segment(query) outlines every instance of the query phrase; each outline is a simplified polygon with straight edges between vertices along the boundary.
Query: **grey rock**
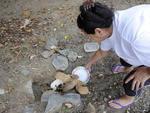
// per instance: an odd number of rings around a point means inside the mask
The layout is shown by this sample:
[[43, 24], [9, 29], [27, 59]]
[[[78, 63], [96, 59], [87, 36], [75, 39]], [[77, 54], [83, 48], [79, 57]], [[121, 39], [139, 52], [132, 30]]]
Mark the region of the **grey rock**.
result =
[[46, 107], [45, 113], [55, 113], [60, 110], [63, 104], [67, 102], [72, 103], [74, 106], [79, 107], [81, 105], [81, 101], [80, 96], [79, 94], [71, 93], [63, 95], [57, 94], [50, 94], [49, 96], [48, 103]]
[[92, 43], [86, 43], [84, 44], [84, 48], [85, 52], [94, 52], [98, 50], [99, 48], [99, 44], [95, 42], [90, 42]]
[[49, 97], [51, 94], [55, 94], [58, 93], [52, 90], [50, 90], [45, 92], [44, 92], [41, 97], [41, 102], [48, 102]]
[[52, 62], [53, 66], [57, 69], [55, 70], [60, 70], [65, 71], [68, 67], [68, 59], [66, 57], [59, 55], [58, 55], [55, 57], [54, 58]]
[[76, 106], [80, 106], [81, 102], [80, 95], [75, 93], [69, 93], [67, 94], [66, 94], [63, 96], [66, 102], [70, 102], [74, 105]]
[[78, 54], [76, 52], [70, 51], [68, 55], [68, 57], [69, 61], [74, 62], [75, 62], [78, 56]]
[[34, 113], [34, 105], [29, 105], [31, 106], [25, 106], [24, 110], [23, 108], [23, 113]]
[[45, 44], [45, 49], [49, 50], [53, 49], [51, 48], [55, 46], [56, 48], [58, 44], [58, 41], [54, 38], [49, 38], [47, 41], [46, 46]]
[[30, 74], [30, 70], [26, 68], [22, 68], [24, 69], [21, 69], [21, 74], [25, 75], [23, 76], [28, 76]]
[[52, 51], [43, 51], [41, 54], [42, 57], [47, 59], [49, 57], [55, 52]]
[[108, 98], [104, 97], [104, 102], [107, 102], [108, 100]]
[[28, 98], [32, 99], [34, 102], [35, 98], [32, 87], [32, 80], [27, 81], [24, 85], [22, 85], [24, 86], [19, 89], [21, 90], [25, 93], [27, 94]]
[[69, 54], [71, 50], [69, 49], [66, 49], [62, 50], [57, 51], [62, 55], [67, 57]]

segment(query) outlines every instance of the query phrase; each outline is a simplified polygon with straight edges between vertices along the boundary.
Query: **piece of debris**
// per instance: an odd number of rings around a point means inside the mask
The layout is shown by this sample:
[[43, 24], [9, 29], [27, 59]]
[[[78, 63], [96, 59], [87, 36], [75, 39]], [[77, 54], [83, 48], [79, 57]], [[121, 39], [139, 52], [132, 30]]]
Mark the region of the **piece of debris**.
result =
[[19, 27], [22, 29], [24, 28], [31, 23], [31, 20], [27, 19], [25, 19], [25, 21], [23, 25], [24, 26]]
[[37, 56], [33, 54], [34, 55], [32, 55], [28, 58], [31, 60]]
[[63, 81], [59, 79], [57, 79], [51, 83], [51, 87], [53, 90], [57, 90], [57, 88], [61, 85], [63, 85]]
[[71, 108], [73, 107], [72, 103], [67, 103], [69, 102], [63, 104], [65, 105], [65, 106], [70, 109]]
[[4, 95], [5, 94], [5, 90], [0, 88], [0, 95]]
[[23, 10], [22, 15], [23, 17], [28, 18], [31, 16], [31, 11], [27, 10]]
[[84, 44], [84, 48], [85, 52], [94, 52], [98, 50], [99, 48], [99, 44], [95, 42], [90, 42], [92, 43], [86, 43]]

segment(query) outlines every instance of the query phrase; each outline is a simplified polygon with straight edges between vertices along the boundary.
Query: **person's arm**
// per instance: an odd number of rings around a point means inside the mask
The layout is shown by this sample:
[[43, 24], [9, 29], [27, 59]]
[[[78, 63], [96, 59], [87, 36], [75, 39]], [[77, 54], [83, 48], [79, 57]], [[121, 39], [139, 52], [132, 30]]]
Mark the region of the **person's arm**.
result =
[[96, 63], [99, 59], [101, 59], [106, 56], [108, 55], [109, 51], [105, 51], [99, 50], [95, 52], [95, 53], [90, 59], [86, 66], [87, 69], [90, 70], [92, 65]]

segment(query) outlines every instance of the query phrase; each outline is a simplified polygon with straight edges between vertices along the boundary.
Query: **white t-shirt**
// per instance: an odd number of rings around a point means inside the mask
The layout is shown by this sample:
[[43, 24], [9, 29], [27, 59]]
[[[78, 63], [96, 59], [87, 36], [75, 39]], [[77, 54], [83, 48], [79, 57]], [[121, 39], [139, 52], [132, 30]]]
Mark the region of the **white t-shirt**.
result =
[[148, 5], [141, 5], [137, 6], [124, 10], [120, 11], [116, 11], [113, 23], [113, 31], [112, 36], [105, 40], [101, 42], [101, 48], [103, 51], [114, 50], [116, 54], [130, 64], [134, 66], [138, 66], [143, 65], [150, 67], [150, 5], [146, 4]]

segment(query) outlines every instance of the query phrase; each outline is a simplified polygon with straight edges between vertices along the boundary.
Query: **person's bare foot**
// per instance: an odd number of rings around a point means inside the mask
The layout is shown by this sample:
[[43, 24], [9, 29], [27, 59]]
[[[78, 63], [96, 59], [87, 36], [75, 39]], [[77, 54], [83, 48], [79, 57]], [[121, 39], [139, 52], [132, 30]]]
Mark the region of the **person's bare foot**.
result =
[[129, 96], [125, 95], [123, 96], [118, 99], [109, 101], [108, 103], [110, 107], [117, 109], [119, 109], [127, 107], [134, 102], [135, 97], [133, 96]]

